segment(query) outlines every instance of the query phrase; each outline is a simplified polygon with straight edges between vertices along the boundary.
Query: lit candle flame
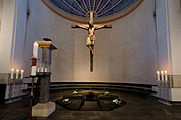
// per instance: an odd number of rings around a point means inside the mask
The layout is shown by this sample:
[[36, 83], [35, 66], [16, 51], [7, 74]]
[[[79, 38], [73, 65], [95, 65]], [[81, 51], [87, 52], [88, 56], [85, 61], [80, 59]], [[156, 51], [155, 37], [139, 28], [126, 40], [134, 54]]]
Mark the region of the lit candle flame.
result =
[[11, 71], [14, 72], [14, 68], [12, 68]]
[[159, 82], [160, 80], [160, 71], [157, 71], [157, 78]]

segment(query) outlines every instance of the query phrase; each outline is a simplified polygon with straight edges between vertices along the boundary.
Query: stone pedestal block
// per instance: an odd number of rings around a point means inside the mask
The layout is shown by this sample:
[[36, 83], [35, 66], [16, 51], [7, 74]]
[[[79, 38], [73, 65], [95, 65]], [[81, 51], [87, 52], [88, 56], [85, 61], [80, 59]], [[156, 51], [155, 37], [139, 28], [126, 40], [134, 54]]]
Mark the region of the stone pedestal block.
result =
[[33, 105], [32, 112], [32, 117], [47, 117], [55, 111], [55, 103], [50, 101], [51, 102], [45, 103], [39, 103], [34, 106]]

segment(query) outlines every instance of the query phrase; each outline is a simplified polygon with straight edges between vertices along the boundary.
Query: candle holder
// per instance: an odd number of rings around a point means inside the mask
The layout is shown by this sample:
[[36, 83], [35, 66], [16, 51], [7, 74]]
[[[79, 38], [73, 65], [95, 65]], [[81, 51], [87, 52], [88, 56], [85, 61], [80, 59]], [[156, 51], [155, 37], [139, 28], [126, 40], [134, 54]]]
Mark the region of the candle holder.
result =
[[161, 80], [157, 80], [157, 86], [159, 86], [160, 88], [162, 81]]
[[23, 84], [23, 79], [21, 79], [19, 80], [21, 85]]
[[[14, 85], [16, 80], [14, 76], [16, 75], [14, 72], [13, 77], [14, 78], [9, 77], [8, 82], [9, 85]], [[10, 74], [10, 76], [11, 76], [11, 75]]]
[[[168, 75], [167, 75], [167, 70], [164, 71], [162, 70], [161, 72], [160, 71], [157, 71], [157, 78], [158, 78], [157, 85], [161, 87], [168, 87], [169, 86]], [[160, 73], [161, 73], [161, 74]]]
[[19, 84], [20, 74], [16, 74], [16, 79], [15, 77], [14, 82], [17, 86]]
[[8, 76], [8, 82], [7, 82], [9, 86], [11, 83], [11, 73], [9, 73]]
[[51, 69], [49, 68], [51, 68], [50, 65], [51, 64], [48, 64], [43, 61], [42, 60], [39, 64], [39, 67], [37, 69], [37, 73], [51, 73]]
[[162, 79], [161, 84], [161, 88], [164, 88], [165, 84], [165, 83]]
[[14, 94], [15, 80], [14, 76], [16, 75], [13, 73], [9, 73], [8, 84], [7, 88], [8, 90], [8, 96], [9, 98], [13, 98]]
[[164, 81], [164, 87], [166, 88], [170, 88], [170, 82], [168, 81]]
[[158, 90], [158, 94], [157, 94], [159, 98], [166, 100], [169, 100], [169, 94], [170, 82], [168, 77], [167, 70], [163, 71], [163, 69], [160, 73], [160, 71], [157, 71], [157, 78], [158, 78], [157, 82]]

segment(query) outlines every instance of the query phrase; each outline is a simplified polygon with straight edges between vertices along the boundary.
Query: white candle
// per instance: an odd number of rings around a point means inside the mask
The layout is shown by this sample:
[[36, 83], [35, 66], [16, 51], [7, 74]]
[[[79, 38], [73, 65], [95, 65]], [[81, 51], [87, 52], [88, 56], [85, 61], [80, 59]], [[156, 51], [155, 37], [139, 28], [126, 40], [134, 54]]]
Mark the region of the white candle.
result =
[[11, 74], [10, 79], [13, 79], [14, 73], [14, 68], [11, 69]]
[[20, 79], [23, 79], [24, 70], [21, 70], [21, 74]]
[[161, 74], [161, 80], [164, 81], [164, 71], [162, 69]]
[[40, 72], [40, 68], [37, 68], [37, 72]]
[[48, 70], [49, 69], [45, 68], [45, 72], [48, 72]]
[[34, 42], [33, 47], [33, 58], [38, 58], [38, 52], [39, 44], [36, 42]]
[[159, 82], [160, 80], [160, 73], [161, 72], [157, 71], [157, 76]]
[[42, 66], [41, 71], [42, 72], [44, 72], [44, 68]]
[[19, 69], [16, 69], [16, 79], [18, 79], [19, 71]]
[[168, 81], [167, 71], [165, 69], [165, 81]]

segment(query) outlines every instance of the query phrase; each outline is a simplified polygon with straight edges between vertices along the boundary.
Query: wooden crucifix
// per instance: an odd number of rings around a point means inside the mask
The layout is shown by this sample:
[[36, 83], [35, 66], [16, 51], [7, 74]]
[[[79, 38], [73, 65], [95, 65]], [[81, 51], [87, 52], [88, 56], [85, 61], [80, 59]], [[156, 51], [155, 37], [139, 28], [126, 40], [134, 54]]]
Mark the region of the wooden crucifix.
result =
[[90, 72], [93, 72], [93, 62], [94, 48], [95, 38], [94, 31], [99, 29], [106, 28], [112, 28], [112, 25], [108, 25], [98, 24], [94, 25], [93, 22], [93, 13], [94, 12], [90, 11], [90, 18], [88, 24], [75, 24], [70, 27], [75, 28], [80, 28], [88, 31], [87, 44], [87, 46], [90, 50]]

